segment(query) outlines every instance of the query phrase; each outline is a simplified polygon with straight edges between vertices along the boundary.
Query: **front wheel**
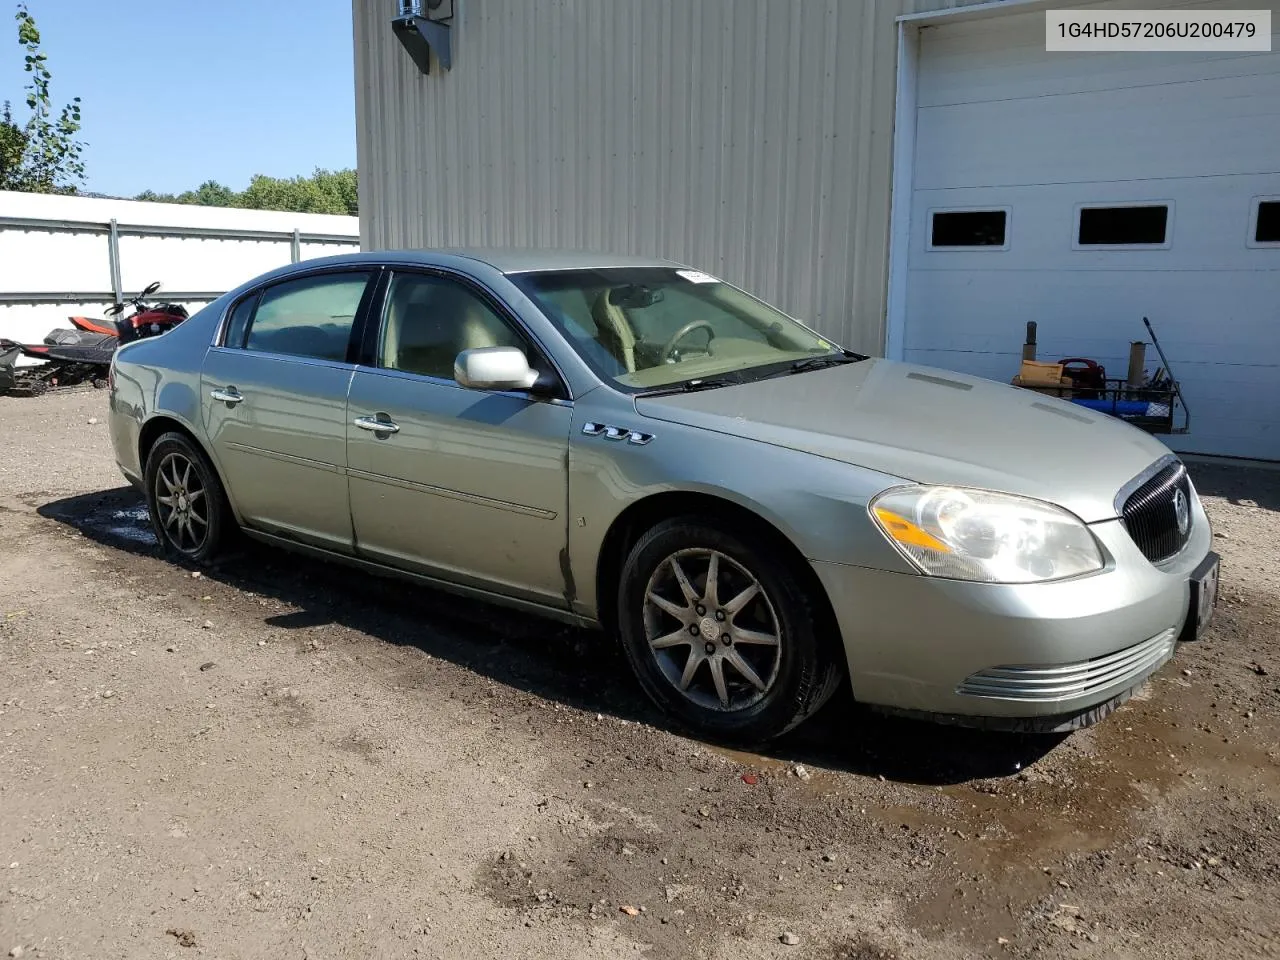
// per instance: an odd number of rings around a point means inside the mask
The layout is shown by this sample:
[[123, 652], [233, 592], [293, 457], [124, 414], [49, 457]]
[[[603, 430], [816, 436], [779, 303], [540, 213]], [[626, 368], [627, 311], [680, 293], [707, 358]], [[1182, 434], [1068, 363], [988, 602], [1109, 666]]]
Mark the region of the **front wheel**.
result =
[[189, 438], [180, 433], [170, 432], [161, 436], [151, 448], [147, 458], [144, 474], [148, 505], [153, 527], [163, 549], [169, 556], [199, 564], [206, 563], [216, 555], [232, 522], [226, 498], [216, 472], [206, 456]]
[[712, 738], [743, 742], [761, 742], [780, 735], [816, 711], [833, 692], [841, 675], [830, 638], [822, 637], [813, 599], [803, 589], [804, 578], [774, 550], [755, 549], [720, 524], [693, 518], [677, 518], [658, 524], [639, 539], [626, 561], [619, 590], [618, 620], [623, 647], [643, 688], [654, 701], [684, 725]]

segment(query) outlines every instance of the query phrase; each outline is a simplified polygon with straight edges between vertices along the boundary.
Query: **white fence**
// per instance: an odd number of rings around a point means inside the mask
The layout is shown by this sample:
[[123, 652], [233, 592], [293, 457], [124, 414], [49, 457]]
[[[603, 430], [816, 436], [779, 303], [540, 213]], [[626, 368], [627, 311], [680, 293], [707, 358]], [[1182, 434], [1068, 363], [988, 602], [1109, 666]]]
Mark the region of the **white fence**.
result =
[[103, 316], [106, 307], [132, 296], [157, 279], [162, 285], [159, 296], [194, 309], [258, 274], [291, 262], [359, 249], [359, 220], [354, 217], [273, 212], [90, 198], [0, 192], [0, 337], [21, 342], [40, 342], [52, 328], [69, 326], [67, 315]]

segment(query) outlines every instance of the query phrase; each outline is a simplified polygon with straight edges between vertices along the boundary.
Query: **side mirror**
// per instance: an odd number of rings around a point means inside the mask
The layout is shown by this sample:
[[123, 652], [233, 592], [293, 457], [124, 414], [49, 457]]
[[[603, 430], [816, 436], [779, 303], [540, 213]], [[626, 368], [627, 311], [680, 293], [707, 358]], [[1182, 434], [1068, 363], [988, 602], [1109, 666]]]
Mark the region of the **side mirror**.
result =
[[146, 287], [144, 291], [139, 295], [139, 299], [147, 298], [159, 290], [161, 285], [159, 281], [155, 281]]
[[525, 390], [532, 388], [537, 380], [537, 373], [531, 369], [523, 351], [516, 347], [497, 346], [464, 350], [456, 358], [454, 372], [455, 381], [461, 386], [471, 389], [496, 391]]

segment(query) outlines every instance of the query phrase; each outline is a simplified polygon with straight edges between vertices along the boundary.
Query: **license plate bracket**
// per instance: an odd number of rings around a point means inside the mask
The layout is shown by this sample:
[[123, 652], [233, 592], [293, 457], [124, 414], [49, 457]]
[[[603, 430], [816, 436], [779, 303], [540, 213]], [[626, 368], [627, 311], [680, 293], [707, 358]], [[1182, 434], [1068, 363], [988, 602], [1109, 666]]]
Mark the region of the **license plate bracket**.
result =
[[1188, 615], [1180, 639], [1184, 641], [1198, 640], [1204, 633], [1212, 619], [1219, 595], [1220, 569], [1221, 563], [1219, 555], [1211, 551], [1189, 576], [1190, 595]]

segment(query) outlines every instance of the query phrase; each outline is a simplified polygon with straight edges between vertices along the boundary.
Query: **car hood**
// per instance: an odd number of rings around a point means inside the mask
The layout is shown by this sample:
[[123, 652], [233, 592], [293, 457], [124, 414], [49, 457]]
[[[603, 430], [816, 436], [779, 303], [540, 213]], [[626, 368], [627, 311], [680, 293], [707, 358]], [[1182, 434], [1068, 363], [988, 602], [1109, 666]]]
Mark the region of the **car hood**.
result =
[[1089, 523], [1116, 517], [1115, 498], [1121, 487], [1170, 451], [1153, 437], [1114, 418], [1045, 395], [988, 380], [921, 366], [876, 359], [698, 392], [636, 398], [637, 412], [645, 417], [738, 436], [860, 466], [915, 482], [979, 487], [1023, 495], [1059, 504]]

